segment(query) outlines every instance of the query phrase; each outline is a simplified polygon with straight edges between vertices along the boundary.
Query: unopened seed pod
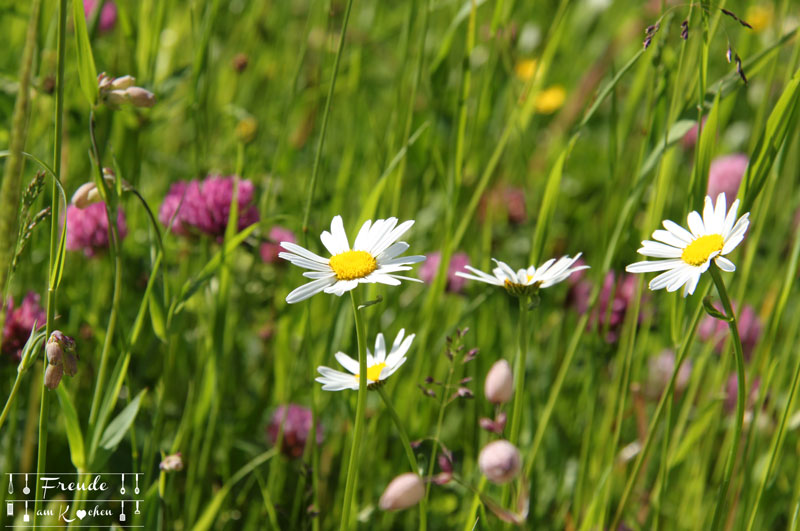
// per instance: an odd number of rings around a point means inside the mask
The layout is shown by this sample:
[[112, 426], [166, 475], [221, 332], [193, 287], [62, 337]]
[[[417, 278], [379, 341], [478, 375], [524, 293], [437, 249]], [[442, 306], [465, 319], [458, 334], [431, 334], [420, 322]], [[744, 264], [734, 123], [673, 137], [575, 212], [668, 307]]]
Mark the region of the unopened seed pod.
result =
[[64, 353], [61, 343], [59, 341], [50, 339], [47, 343], [45, 347], [46, 357], [47, 355], [48, 364], [51, 365], [58, 366], [62, 364]]
[[134, 87], [130, 87], [125, 91], [130, 101], [134, 106], [141, 107], [151, 107], [155, 105], [156, 99], [154, 94], [140, 87]]
[[114, 79], [110, 85], [113, 90], [124, 90], [129, 88], [133, 86], [135, 82], [135, 78], [129, 75], [125, 75]]
[[57, 388], [60, 382], [63, 375], [63, 369], [61, 365], [48, 365], [48, 366], [45, 372], [44, 381], [45, 386], [49, 389], [53, 390]]
[[506, 440], [498, 440], [490, 443], [483, 448], [480, 453], [478, 463], [483, 474], [492, 482], [498, 484], [504, 484], [509, 482], [517, 476], [521, 468], [521, 458], [518, 449], [512, 444]]
[[91, 199], [91, 193], [96, 190], [96, 185], [92, 182], [87, 182], [80, 186], [73, 195], [71, 199], [71, 203], [78, 208], [83, 209], [93, 202]]
[[379, 503], [381, 509], [387, 511], [402, 510], [414, 506], [421, 500], [425, 493], [425, 488], [424, 483], [418, 474], [409, 472], [396, 477], [388, 484], [381, 497]]
[[510, 364], [506, 360], [502, 359], [494, 363], [487, 374], [484, 387], [484, 392], [486, 399], [495, 404], [502, 404], [508, 402], [511, 398], [513, 394], [513, 376]]
[[74, 376], [77, 372], [77, 355], [69, 351], [65, 353], [63, 360], [63, 368], [65, 373], [70, 377]]

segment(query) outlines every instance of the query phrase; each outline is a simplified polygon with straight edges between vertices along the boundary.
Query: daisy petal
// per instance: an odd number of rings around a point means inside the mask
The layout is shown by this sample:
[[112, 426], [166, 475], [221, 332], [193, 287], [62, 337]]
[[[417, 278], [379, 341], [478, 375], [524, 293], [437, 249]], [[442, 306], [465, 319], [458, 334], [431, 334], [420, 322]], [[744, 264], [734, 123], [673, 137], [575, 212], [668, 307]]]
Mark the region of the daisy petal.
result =
[[664, 220], [662, 224], [664, 228], [686, 244], [691, 243], [695, 239], [693, 235], [687, 230], [676, 223], [672, 221], [668, 220]]
[[333, 278], [322, 278], [305, 284], [297, 288], [288, 294], [285, 301], [290, 304], [296, 303], [306, 299], [318, 293], [327, 289], [336, 280]]
[[342, 352], [337, 352], [335, 355], [336, 361], [341, 365], [347, 370], [354, 375], [359, 373], [359, 362], [346, 354]]
[[706, 234], [706, 228], [700, 215], [697, 211], [693, 211], [688, 215], [687, 220], [690, 229], [695, 238], [697, 238]]
[[717, 266], [722, 270], [728, 272], [732, 272], [736, 270], [735, 264], [726, 258], [722, 256], [717, 256], [714, 260]]
[[668, 270], [685, 264], [682, 260], [671, 259], [673, 260], [645, 261], [630, 264], [626, 267], [626, 271], [632, 273], [642, 273]]

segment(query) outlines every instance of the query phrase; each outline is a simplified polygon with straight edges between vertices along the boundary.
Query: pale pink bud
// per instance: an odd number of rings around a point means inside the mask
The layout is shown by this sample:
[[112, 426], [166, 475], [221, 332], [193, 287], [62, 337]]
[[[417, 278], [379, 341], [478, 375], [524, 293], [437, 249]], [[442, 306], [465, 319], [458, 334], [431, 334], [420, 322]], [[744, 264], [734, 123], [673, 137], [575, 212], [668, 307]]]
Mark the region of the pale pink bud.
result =
[[61, 365], [63, 360], [64, 354], [61, 344], [57, 341], [51, 341], [53, 340], [47, 342], [45, 349], [47, 358], [49, 365]]
[[156, 101], [155, 95], [143, 88], [133, 86], [135, 87], [130, 87], [125, 90], [130, 101], [134, 106], [141, 107], [151, 107], [155, 105]]
[[511, 398], [513, 394], [513, 374], [509, 363], [506, 360], [502, 359], [494, 363], [487, 374], [484, 387], [484, 392], [487, 400], [495, 404], [500, 404], [508, 402]]
[[63, 369], [61, 365], [48, 365], [45, 373], [44, 380], [44, 384], [48, 389], [53, 390], [57, 388], [62, 378], [63, 374]]
[[184, 465], [182, 458], [182, 454], [179, 452], [172, 455], [165, 456], [159, 466], [160, 469], [168, 472], [173, 471], [179, 471], [183, 469]]
[[135, 82], [135, 77], [128, 75], [116, 78], [112, 81], [110, 85], [112, 89], [117, 90], [124, 90], [129, 88], [133, 86]]
[[71, 203], [80, 209], [84, 209], [90, 204], [94, 202], [94, 197], [99, 195], [96, 190], [96, 186], [94, 182], [87, 182], [80, 186], [73, 195], [71, 199]]
[[521, 468], [521, 457], [519, 452], [515, 446], [506, 440], [501, 439], [492, 442], [486, 445], [480, 452], [478, 462], [480, 468], [483, 474], [492, 482], [496, 484], [504, 484], [509, 482], [517, 476]]
[[129, 101], [127, 90], [111, 90], [106, 93], [105, 97], [106, 101], [110, 105], [115, 106], [119, 106], [124, 104]]
[[425, 494], [425, 487], [423, 482], [418, 474], [409, 472], [396, 477], [389, 484], [386, 488], [381, 497], [379, 503], [380, 508], [385, 511], [392, 510], [402, 510], [416, 505], [422, 498]]
[[77, 372], [77, 355], [69, 351], [65, 353], [63, 360], [63, 368], [65, 373], [70, 377], [74, 376]]

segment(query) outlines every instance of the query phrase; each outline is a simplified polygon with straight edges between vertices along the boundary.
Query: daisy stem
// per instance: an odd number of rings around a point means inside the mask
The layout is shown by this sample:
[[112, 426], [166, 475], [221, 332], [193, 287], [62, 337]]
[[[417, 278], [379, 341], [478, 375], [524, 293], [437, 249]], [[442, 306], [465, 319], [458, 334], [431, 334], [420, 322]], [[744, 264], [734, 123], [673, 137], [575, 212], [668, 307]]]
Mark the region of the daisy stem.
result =
[[745, 376], [742, 344], [739, 334], [734, 311], [724, 283], [716, 265], [712, 264], [709, 269], [724, 308], [733, 341], [737, 370], [737, 381], [738, 385], [737, 396], [737, 409], [733, 439], [727, 459], [727, 463], [717, 500], [711, 530], [716, 530], [720, 525], [725, 504], [725, 500], [735, 465], [741, 438], [745, 406]]
[[667, 401], [673, 398], [675, 383], [681, 367], [689, 350], [697, 328], [704, 311], [702, 302], [695, 311], [688, 331], [681, 349], [676, 359], [672, 374], [666, 388], [663, 392], [651, 419], [645, 440], [637, 457], [632, 471], [629, 475], [622, 495], [619, 502], [612, 522], [608, 529], [618, 529], [625, 508], [644, 461], [648, 455], [657, 428], [663, 415]]
[[356, 411], [356, 416], [348, 468], [340, 526], [340, 531], [345, 531], [349, 528], [351, 511], [353, 500], [362, 435], [366, 405], [367, 381], [366, 345], [365, 340], [365, 330], [364, 323], [359, 313], [359, 302], [356, 293], [356, 289], [350, 291], [355, 323], [357, 338], [359, 365], [359, 384]]
[[[415, 474], [419, 474], [419, 467], [408, 436], [395, 409], [394, 409], [388, 395], [382, 386], [378, 386], [377, 389], [399, 433], [410, 465], [412, 470]], [[426, 501], [424, 496], [420, 503], [420, 530], [425, 531], [426, 527]]]
[[527, 357], [527, 325], [526, 314], [529, 297], [523, 294], [519, 296], [519, 309], [520, 307], [518, 326], [518, 347], [515, 364], [515, 385], [512, 415], [510, 433], [510, 442], [517, 446], [521, 425], [522, 405], [524, 392], [525, 370], [525, 365]]

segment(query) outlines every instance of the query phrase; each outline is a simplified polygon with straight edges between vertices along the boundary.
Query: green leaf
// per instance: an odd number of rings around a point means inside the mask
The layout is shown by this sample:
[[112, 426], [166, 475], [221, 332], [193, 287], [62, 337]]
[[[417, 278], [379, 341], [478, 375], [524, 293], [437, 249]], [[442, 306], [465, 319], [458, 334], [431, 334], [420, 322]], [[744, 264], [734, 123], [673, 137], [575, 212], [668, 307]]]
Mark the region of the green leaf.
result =
[[240, 232], [226, 243], [208, 262], [203, 268], [198, 275], [186, 282], [182, 288], [178, 299], [175, 304], [175, 313], [177, 314], [181, 310], [184, 303], [206, 282], [214, 276], [222, 263], [223, 257], [229, 254], [250, 235], [259, 225], [253, 224]]
[[702, 204], [707, 188], [707, 183], [710, 165], [715, 145], [719, 123], [720, 93], [718, 92], [714, 100], [712, 107], [705, 124], [702, 128], [700, 134], [695, 157], [694, 171], [692, 177], [692, 196], [694, 204]]
[[693, 450], [697, 451], [699, 441], [703, 438], [708, 436], [711, 423], [719, 418], [719, 409], [712, 404], [699, 417], [697, 421], [693, 423], [681, 439], [680, 444], [672, 456], [668, 460], [668, 467], [672, 468], [681, 463], [689, 454]]
[[762, 189], [780, 149], [791, 130], [797, 126], [796, 119], [797, 104], [800, 99], [800, 70], [787, 85], [784, 91], [770, 114], [765, 128], [762, 132], [752, 155], [743, 182], [743, 190], [740, 194], [743, 198], [741, 212], [749, 211], [758, 195]]
[[97, 103], [98, 95], [98, 88], [97, 73], [88, 32], [86, 24], [83, 0], [72, 0], [73, 8], [73, 19], [75, 35], [80, 86], [84, 94], [87, 98], [91, 107]]
[[393, 158], [376, 182], [362, 208], [360, 216], [360, 223], [373, 218], [379, 201], [391, 174], [406, 155], [408, 150], [417, 140], [430, 124], [430, 121], [425, 121], [409, 138], [405, 146], [402, 147]]
[[713, 306], [712, 298], [710, 295], [703, 298], [703, 305], [704, 309], [708, 315], [714, 318], [727, 322], [731, 322], [733, 320], [717, 309], [717, 308]]
[[165, 313], [161, 298], [159, 297], [151, 291], [151, 292], [147, 294], [149, 301], [149, 311], [154, 332], [160, 340], [166, 343], [166, 336]]
[[208, 504], [205, 510], [199, 519], [192, 528], [195, 531], [206, 531], [211, 528], [221, 507], [222, 503], [234, 485], [252, 471], [275, 455], [276, 450], [273, 448], [257, 456], [245, 465], [232, 476], [214, 496]]
[[131, 426], [138, 412], [142, 400], [147, 390], [143, 389], [108, 425], [104, 431], [100, 441], [98, 450], [92, 460], [92, 469], [98, 470], [102, 467], [119, 444]]
[[460, 24], [466, 20], [470, 13], [473, 7], [473, 1], [475, 9], [482, 5], [487, 0], [466, 0], [449, 25], [444, 35], [441, 39], [441, 44], [437, 54], [430, 67], [429, 71], [432, 73], [436, 71], [443, 61], [448, 56], [454, 38]]
[[562, 151], [548, 177], [542, 202], [539, 210], [536, 228], [534, 233], [530, 257], [530, 262], [534, 264], [541, 258], [547, 233], [554, 214], [557, 199], [559, 194], [565, 162], [576, 142], [578, 137], [574, 135], [569, 143]]
[[70, 449], [71, 456], [71, 460], [76, 469], [81, 470], [85, 469], [85, 459], [84, 442], [76, 409], [64, 385], [58, 385], [57, 393], [61, 407], [65, 424], [67, 437]]

